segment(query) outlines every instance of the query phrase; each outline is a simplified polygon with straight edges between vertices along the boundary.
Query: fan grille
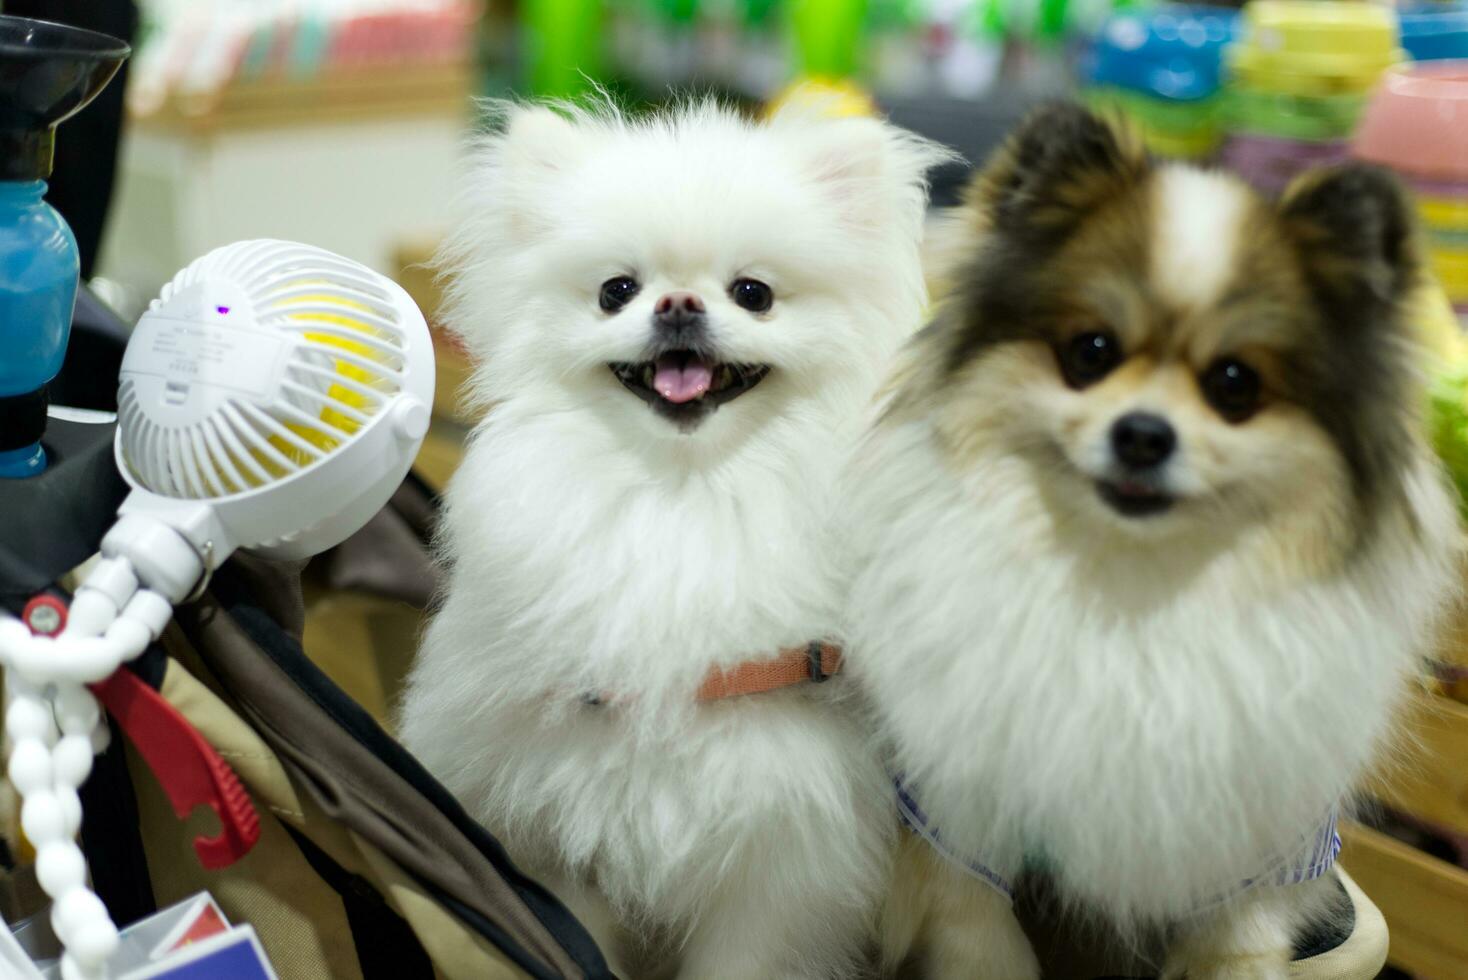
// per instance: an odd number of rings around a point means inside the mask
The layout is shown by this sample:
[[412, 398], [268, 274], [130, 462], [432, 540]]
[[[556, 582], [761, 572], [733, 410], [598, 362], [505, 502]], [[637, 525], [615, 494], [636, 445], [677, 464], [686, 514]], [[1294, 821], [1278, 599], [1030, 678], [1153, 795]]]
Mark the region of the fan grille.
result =
[[[404, 386], [408, 338], [398, 302], [377, 274], [354, 262], [305, 245], [258, 240], [225, 247], [194, 262], [167, 285], [149, 310], [156, 310], [183, 290], [203, 281], [229, 281], [250, 297], [255, 326], [243, 328], [286, 339], [289, 353], [270, 398], [261, 401], [230, 392], [204, 418], [186, 425], [170, 424], [167, 414], [141, 396], [137, 379], [125, 376], [119, 392], [119, 420], [125, 461], [140, 484], [162, 495], [189, 498], [219, 497], [274, 483], [325, 458], [375, 417]], [[219, 330], [240, 329], [215, 321]]]

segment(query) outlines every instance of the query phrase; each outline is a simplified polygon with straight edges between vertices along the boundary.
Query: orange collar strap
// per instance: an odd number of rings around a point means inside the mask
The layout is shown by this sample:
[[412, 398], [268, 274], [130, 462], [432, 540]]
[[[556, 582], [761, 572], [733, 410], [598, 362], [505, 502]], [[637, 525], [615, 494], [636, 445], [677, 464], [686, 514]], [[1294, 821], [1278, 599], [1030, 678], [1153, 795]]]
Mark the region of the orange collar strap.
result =
[[841, 670], [843, 653], [837, 645], [814, 641], [805, 646], [784, 649], [773, 659], [746, 661], [726, 671], [714, 668], [698, 689], [697, 701], [704, 702], [767, 692], [808, 682], [821, 683]]

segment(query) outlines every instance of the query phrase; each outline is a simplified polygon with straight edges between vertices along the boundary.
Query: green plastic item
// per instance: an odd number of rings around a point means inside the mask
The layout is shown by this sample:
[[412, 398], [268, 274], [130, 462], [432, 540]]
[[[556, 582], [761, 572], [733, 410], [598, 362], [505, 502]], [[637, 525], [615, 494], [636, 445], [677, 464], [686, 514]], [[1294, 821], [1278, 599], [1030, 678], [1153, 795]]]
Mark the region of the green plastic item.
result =
[[319, 70], [326, 55], [330, 39], [330, 30], [325, 18], [319, 10], [305, 10], [294, 28], [288, 61], [290, 74], [300, 77], [314, 76]]
[[1221, 100], [1213, 97], [1187, 102], [1166, 100], [1112, 86], [1096, 86], [1086, 90], [1085, 99], [1093, 107], [1100, 110], [1118, 109], [1139, 124], [1176, 134], [1211, 132], [1216, 130], [1220, 121]]
[[1000, 0], [981, 0], [974, 8], [975, 35], [982, 39], [987, 38], [1001, 40], [1006, 36], [1006, 20]]
[[274, 48], [276, 35], [269, 21], [262, 21], [252, 32], [240, 61], [238, 76], [243, 79], [255, 79], [265, 74]]
[[1038, 38], [1048, 40], [1056, 39], [1065, 35], [1069, 26], [1070, 16], [1070, 0], [1039, 0], [1039, 11], [1036, 30]]
[[601, 43], [604, 0], [524, 0], [522, 12], [528, 81], [531, 90], [536, 96], [564, 98], [577, 96], [591, 90], [594, 79], [601, 77]]
[[1189, 102], [1176, 102], [1153, 97], [1112, 86], [1097, 86], [1084, 91], [1084, 101], [1092, 108], [1101, 112], [1115, 111], [1120, 113], [1135, 125], [1148, 149], [1158, 155], [1175, 159], [1198, 160], [1209, 158], [1217, 151], [1222, 140], [1221, 100], [1216, 97]]
[[1349, 139], [1369, 99], [1366, 95], [1354, 93], [1307, 96], [1271, 92], [1238, 84], [1229, 87], [1224, 95], [1225, 116], [1232, 131], [1282, 138], [1316, 142]]
[[658, 19], [669, 24], [683, 26], [691, 26], [697, 21], [700, 11], [700, 5], [699, 0], [653, 0], [653, 9]]
[[974, 37], [984, 39], [1057, 42], [1096, 28], [1103, 10], [1115, 12], [1151, 5], [1153, 0], [1031, 0], [979, 0], [974, 4], [968, 23]]
[[1461, 509], [1468, 515], [1468, 368], [1458, 367], [1433, 377], [1430, 389], [1430, 420], [1432, 443], [1459, 492]]
[[768, 25], [773, 21], [780, 5], [782, 0], [742, 0], [738, 5], [739, 21], [742, 25], [752, 28], [760, 28]]
[[1424, 232], [1430, 256], [1436, 251], [1457, 252], [1468, 252], [1468, 231], [1446, 230], [1429, 228]]
[[798, 74], [805, 77], [840, 79], [853, 77], [858, 69], [864, 23], [866, 19], [867, 0], [792, 0], [789, 4], [791, 24], [795, 42]]
[[1177, 160], [1202, 161], [1211, 159], [1218, 151], [1222, 143], [1222, 132], [1218, 131], [1181, 136], [1164, 132], [1143, 129], [1142, 138], [1150, 152], [1159, 156]]
[[890, 32], [912, 30], [916, 29], [921, 19], [921, 13], [915, 0], [869, 0], [866, 13], [866, 27], [871, 32]]

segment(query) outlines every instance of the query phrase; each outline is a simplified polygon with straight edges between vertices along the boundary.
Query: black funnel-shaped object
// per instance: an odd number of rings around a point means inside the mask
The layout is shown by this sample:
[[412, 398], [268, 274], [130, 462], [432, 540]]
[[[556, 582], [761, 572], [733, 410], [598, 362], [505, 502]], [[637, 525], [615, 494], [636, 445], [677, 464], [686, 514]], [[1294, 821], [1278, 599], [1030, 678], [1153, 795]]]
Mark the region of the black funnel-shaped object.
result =
[[55, 126], [78, 111], [102, 90], [131, 52], [128, 44], [107, 35], [53, 23], [0, 15], [0, 181], [27, 181], [47, 178], [51, 173]]

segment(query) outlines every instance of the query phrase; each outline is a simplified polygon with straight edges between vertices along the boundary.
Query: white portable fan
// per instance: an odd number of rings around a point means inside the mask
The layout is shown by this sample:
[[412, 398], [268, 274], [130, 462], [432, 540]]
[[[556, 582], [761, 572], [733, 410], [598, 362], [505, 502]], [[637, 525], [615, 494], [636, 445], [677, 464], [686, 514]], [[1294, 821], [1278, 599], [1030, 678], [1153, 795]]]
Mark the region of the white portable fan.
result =
[[66, 947], [61, 969], [66, 980], [101, 978], [118, 935], [102, 903], [86, 886], [86, 864], [74, 841], [82, 820], [77, 788], [86, 780], [101, 729], [99, 707], [84, 685], [101, 681], [159, 637], [177, 603], [203, 588], [209, 574], [239, 547], [282, 558], [310, 556], [343, 541], [381, 508], [408, 472], [428, 425], [434, 382], [432, 345], [423, 315], [398, 285], [359, 264], [306, 245], [260, 239], [218, 248], [177, 274], [141, 319], [124, 353], [115, 459], [132, 490], [70, 608], [62, 635], [36, 638], [18, 619], [0, 616], [0, 657], [7, 679], [6, 731], [13, 743], [8, 773], [22, 796], [22, 828], [37, 850], [37, 878], [53, 901], [52, 924]]

